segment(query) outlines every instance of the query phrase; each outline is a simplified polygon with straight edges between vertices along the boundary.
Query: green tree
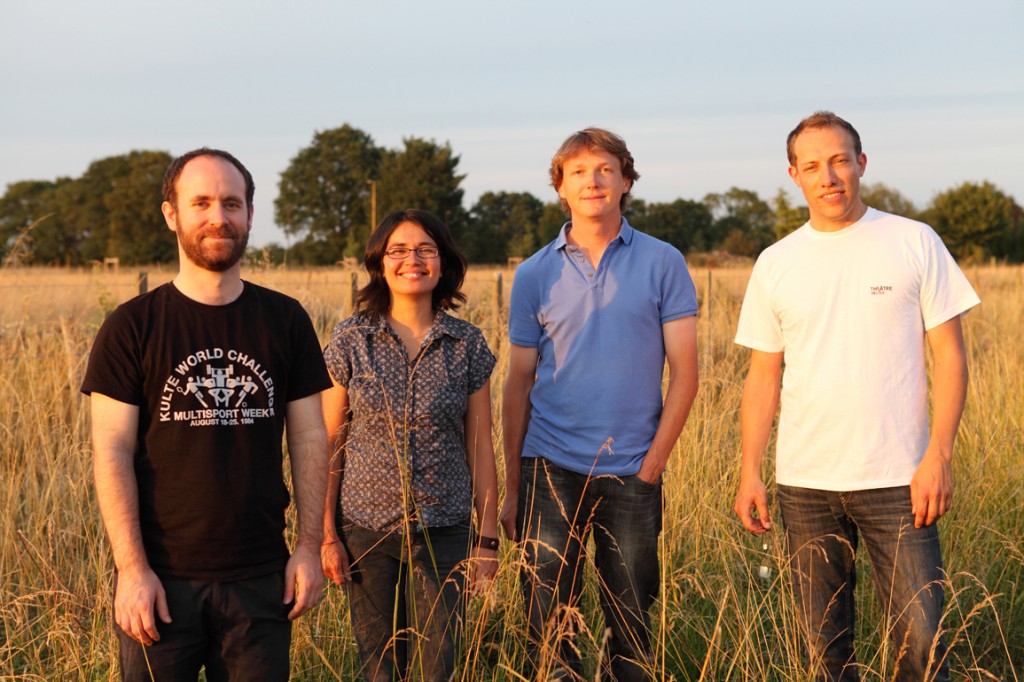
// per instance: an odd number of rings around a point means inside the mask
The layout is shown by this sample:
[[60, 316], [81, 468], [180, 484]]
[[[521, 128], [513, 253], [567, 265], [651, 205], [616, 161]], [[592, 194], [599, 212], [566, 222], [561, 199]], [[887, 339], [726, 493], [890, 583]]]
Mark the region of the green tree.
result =
[[27, 262], [42, 264], [78, 264], [107, 257], [118, 257], [123, 264], [132, 264], [170, 261], [177, 255], [174, 236], [166, 227], [160, 210], [162, 177], [172, 158], [166, 152], [133, 151], [126, 154], [104, 158], [93, 162], [82, 176], [75, 179], [61, 178], [53, 182], [35, 181], [12, 184], [0, 205], [0, 244], [5, 250], [13, 245], [10, 239], [41, 215], [51, 216], [37, 224], [21, 243], [24, 250], [21, 258]]
[[986, 180], [980, 184], [967, 182], [937, 195], [923, 214], [924, 220], [933, 227], [943, 240], [953, 255], [959, 259], [981, 259], [987, 256], [1021, 257], [1019, 250], [1014, 254], [1015, 244], [1020, 245], [1021, 209], [1011, 197]]
[[121, 257], [112, 248], [109, 240], [110, 228], [107, 204], [104, 198], [117, 187], [121, 178], [129, 173], [129, 165], [125, 155], [118, 155], [93, 161], [83, 175], [62, 187], [55, 197], [55, 204], [61, 219], [69, 225], [74, 225], [79, 236], [80, 256], [83, 262], [102, 259], [106, 257]]
[[68, 233], [75, 236], [78, 263], [116, 256], [125, 265], [173, 261], [177, 253], [174, 234], [168, 230], [161, 212], [163, 175], [172, 158], [166, 151], [135, 151], [93, 161], [82, 176], [62, 185], [55, 190], [54, 203], [58, 221]]
[[704, 250], [721, 249], [733, 254], [754, 257], [775, 240], [774, 229], [775, 217], [771, 207], [753, 191], [734, 187], [723, 193], [712, 193], [705, 196], [703, 203], [709, 210], [713, 218], [713, 223]]
[[321, 263], [335, 262], [346, 255], [357, 256], [362, 253], [371, 222], [371, 188], [369, 181], [377, 178], [383, 151], [375, 145], [371, 136], [346, 124], [339, 128], [317, 132], [310, 145], [299, 151], [282, 174], [279, 183], [279, 194], [275, 202], [275, 221], [286, 234], [304, 237], [293, 249], [298, 259]]
[[809, 211], [806, 206], [794, 207], [790, 204], [788, 196], [785, 189], [780, 187], [773, 201], [774, 215], [774, 231], [776, 240], [780, 239], [799, 228], [809, 220]]
[[1024, 262], [1024, 208], [1014, 202], [1012, 217], [1012, 223], [1008, 230], [993, 239], [989, 246], [992, 255], [997, 258], [1004, 259], [1010, 262], [1019, 263]]
[[456, 232], [464, 225], [463, 192], [460, 185], [465, 176], [457, 172], [460, 157], [454, 154], [449, 144], [438, 145], [435, 141], [410, 137], [403, 139], [403, 149], [385, 151], [381, 159], [377, 181], [378, 220], [389, 213], [408, 208], [418, 208], [432, 213], [453, 227]]
[[670, 203], [647, 203], [641, 200], [632, 200], [627, 210], [627, 218], [633, 226], [648, 234], [671, 244], [684, 253], [706, 250], [713, 223], [712, 215], [706, 206], [700, 202], [680, 198]]
[[33, 246], [37, 237], [34, 233], [40, 230], [45, 222], [54, 219], [53, 193], [57, 185], [54, 181], [29, 180], [9, 184], [5, 193], [0, 199], [0, 262], [8, 261], [26, 263], [33, 262]]
[[469, 260], [476, 263], [504, 263], [509, 256], [528, 257], [544, 244], [540, 241], [542, 216], [544, 212], [544, 203], [528, 192], [485, 192], [469, 211], [469, 227], [460, 242]]
[[124, 158], [125, 166], [123, 174], [116, 178], [112, 188], [104, 195], [103, 202], [107, 216], [107, 248], [109, 253], [120, 258], [122, 263], [139, 264], [174, 261], [178, 254], [176, 236], [167, 227], [161, 208], [163, 199], [162, 184], [164, 173], [173, 160], [167, 152], [133, 151]]
[[563, 226], [569, 219], [562, 208], [560, 199], [545, 203], [542, 212], [538, 225], [537, 233], [534, 239], [538, 249], [548, 244], [557, 238]]
[[886, 212], [913, 219], [917, 219], [918, 211], [912, 202], [895, 189], [889, 187], [883, 183], [862, 184], [860, 188], [860, 198], [868, 206]]

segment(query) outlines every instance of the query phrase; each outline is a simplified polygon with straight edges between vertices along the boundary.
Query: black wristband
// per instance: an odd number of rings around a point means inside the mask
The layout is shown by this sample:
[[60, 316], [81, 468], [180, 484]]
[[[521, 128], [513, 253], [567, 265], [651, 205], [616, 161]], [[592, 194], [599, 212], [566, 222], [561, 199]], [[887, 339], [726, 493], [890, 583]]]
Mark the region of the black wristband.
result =
[[480, 548], [497, 551], [499, 547], [500, 543], [498, 538], [476, 535], [474, 540], [476, 545]]

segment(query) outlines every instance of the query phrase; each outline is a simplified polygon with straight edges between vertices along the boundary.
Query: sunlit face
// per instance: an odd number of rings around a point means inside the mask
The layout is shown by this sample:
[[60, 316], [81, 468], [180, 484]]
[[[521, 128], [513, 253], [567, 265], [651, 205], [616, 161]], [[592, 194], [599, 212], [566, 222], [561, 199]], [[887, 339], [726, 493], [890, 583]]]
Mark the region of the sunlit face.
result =
[[563, 178], [558, 190], [559, 196], [568, 204], [573, 220], [586, 219], [594, 220], [609, 219], [617, 219], [621, 216], [620, 204], [621, 198], [631, 188], [631, 181], [623, 176], [620, 159], [608, 152], [585, 149], [563, 163]]
[[[421, 226], [408, 220], [399, 224], [389, 237], [383, 258], [382, 266], [386, 282], [393, 298], [406, 296], [430, 298], [440, 279], [441, 273], [441, 256], [425, 257], [416, 253], [415, 249], [422, 247], [437, 248], [437, 244]], [[396, 248], [404, 248], [410, 251], [403, 259], [393, 258], [386, 253]]]
[[162, 207], [167, 225], [177, 236], [181, 256], [202, 269], [218, 272], [227, 271], [239, 262], [246, 248], [251, 227], [252, 207], [247, 206], [245, 179], [239, 170], [228, 161], [217, 156], [206, 155], [193, 158], [185, 165], [176, 183], [177, 197], [176, 206], [165, 201]]
[[846, 130], [838, 127], [808, 128], [800, 133], [794, 141], [793, 147], [796, 163], [789, 168], [789, 174], [802, 192], [808, 204], [811, 224], [817, 231], [836, 231], [856, 223], [867, 210], [859, 196], [859, 183], [866, 166], [866, 155], [856, 155], [852, 138]]

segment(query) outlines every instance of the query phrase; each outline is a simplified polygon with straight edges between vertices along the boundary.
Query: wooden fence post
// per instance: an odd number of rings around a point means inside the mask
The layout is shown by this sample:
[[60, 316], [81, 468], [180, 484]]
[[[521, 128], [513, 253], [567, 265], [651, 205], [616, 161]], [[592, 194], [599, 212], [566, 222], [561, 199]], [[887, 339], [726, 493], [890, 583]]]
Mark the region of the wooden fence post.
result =
[[712, 321], [712, 270], [708, 267], [707, 276], [708, 280], [707, 285], [706, 304], [707, 330], [708, 328], [707, 348], [709, 355], [709, 359], [712, 364], [714, 358], [712, 344], [712, 336], [713, 332]]
[[500, 350], [501, 336], [503, 321], [502, 311], [503, 307], [503, 276], [501, 271], [495, 272], [495, 298], [493, 310], [494, 310], [494, 324], [493, 322], [495, 353]]
[[358, 274], [356, 270], [352, 270], [349, 274], [350, 278], [350, 302], [349, 315], [355, 314], [356, 303], [358, 291]]

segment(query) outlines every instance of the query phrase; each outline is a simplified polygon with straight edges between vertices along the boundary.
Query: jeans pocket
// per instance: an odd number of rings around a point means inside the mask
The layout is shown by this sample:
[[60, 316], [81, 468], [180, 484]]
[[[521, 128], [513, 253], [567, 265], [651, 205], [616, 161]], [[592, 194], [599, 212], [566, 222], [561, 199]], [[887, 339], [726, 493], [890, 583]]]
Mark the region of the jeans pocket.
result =
[[637, 474], [630, 477], [635, 483], [639, 490], [651, 493], [654, 493], [660, 490], [661, 486], [661, 477], [656, 482], [652, 483], [646, 481]]

